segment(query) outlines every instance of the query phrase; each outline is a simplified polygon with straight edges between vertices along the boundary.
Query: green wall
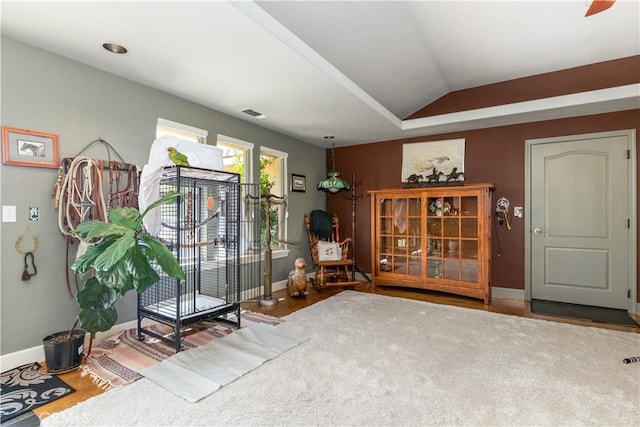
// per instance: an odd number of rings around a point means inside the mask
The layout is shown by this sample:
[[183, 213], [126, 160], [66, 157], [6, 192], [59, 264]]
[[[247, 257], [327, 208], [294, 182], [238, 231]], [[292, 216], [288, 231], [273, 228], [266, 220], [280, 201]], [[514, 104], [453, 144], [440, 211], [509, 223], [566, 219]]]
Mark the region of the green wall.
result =
[[[303, 221], [304, 212], [324, 207], [324, 194], [313, 189], [313, 184], [324, 178], [325, 162], [316, 160], [325, 156], [324, 149], [238, 119], [31, 46], [3, 37], [1, 41], [1, 125], [59, 134], [60, 158], [75, 156], [91, 142], [100, 137], [109, 142], [127, 162], [143, 166], [147, 160], [150, 146], [154, 140], [156, 121], [159, 117], [208, 130], [210, 144], [218, 133], [254, 143], [257, 154], [261, 145], [288, 152], [289, 172], [307, 175], [308, 192], [289, 194], [289, 241], [300, 241], [302, 245], [290, 245], [289, 257], [273, 260], [273, 282], [284, 280], [296, 257], [303, 256], [310, 262]], [[58, 227], [51, 194], [58, 172], [53, 169], [0, 165], [0, 193], [2, 205], [17, 205], [17, 223], [1, 223], [0, 354], [6, 354], [40, 345], [43, 336], [71, 327], [77, 313], [76, 302], [67, 294], [65, 282], [65, 240]], [[28, 282], [21, 281], [24, 259], [14, 248], [15, 240], [27, 227], [38, 236], [40, 245], [34, 259], [39, 273]], [[132, 292], [120, 306], [118, 324], [136, 319], [135, 296]], [[28, 207], [40, 207], [40, 221], [28, 221]], [[84, 153], [95, 158], [106, 158], [106, 151], [99, 147]], [[30, 239], [26, 238], [21, 246], [24, 250], [31, 247]]]

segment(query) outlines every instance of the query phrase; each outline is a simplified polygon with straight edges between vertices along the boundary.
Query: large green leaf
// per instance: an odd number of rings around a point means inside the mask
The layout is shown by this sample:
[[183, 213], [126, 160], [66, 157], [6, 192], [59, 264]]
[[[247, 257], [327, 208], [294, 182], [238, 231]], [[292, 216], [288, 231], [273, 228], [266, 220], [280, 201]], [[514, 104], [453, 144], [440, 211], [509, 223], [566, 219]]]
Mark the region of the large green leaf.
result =
[[158, 264], [167, 275], [181, 280], [185, 280], [185, 275], [183, 270], [169, 249], [163, 244], [156, 239], [150, 236], [143, 236], [139, 236], [145, 245], [144, 251], [148, 258], [156, 260]]
[[117, 310], [113, 306], [107, 309], [99, 308], [91, 308], [81, 309], [81, 310], [78, 316], [80, 320], [81, 327], [87, 331], [93, 333], [101, 331], [107, 331], [113, 327], [117, 320]]
[[95, 275], [98, 280], [105, 285], [113, 289], [121, 296], [125, 294], [129, 290], [133, 289], [133, 279], [128, 270], [126, 259], [122, 259], [111, 267], [110, 269], [105, 271], [99, 270], [95, 270]]
[[81, 308], [85, 309], [94, 308], [98, 308], [107, 309], [113, 305], [117, 299], [115, 290], [100, 283], [96, 277], [92, 277], [86, 281], [83, 287], [76, 295], [76, 299]]
[[95, 259], [103, 253], [109, 246], [115, 242], [115, 240], [103, 240], [103, 241], [94, 245], [89, 246], [84, 254], [76, 259], [70, 268], [82, 276], [87, 272], [92, 270]]
[[95, 238], [118, 237], [123, 235], [130, 231], [130, 228], [116, 223], [110, 223], [94, 220], [81, 222], [72, 233], [78, 235], [84, 239], [90, 241]]
[[97, 270], [107, 271], [123, 258], [129, 249], [136, 244], [135, 234], [131, 229], [125, 234], [117, 239], [110, 245], [95, 259], [93, 267]]
[[142, 292], [161, 279], [150, 263], [150, 261], [140, 248], [139, 246], [134, 246], [130, 251], [127, 261], [127, 268], [132, 277], [132, 283], [137, 292]]
[[77, 295], [76, 299], [81, 309], [79, 316], [81, 327], [90, 332], [107, 331], [114, 325], [117, 319], [117, 311], [113, 306], [117, 299], [116, 291], [100, 282], [95, 276], [86, 281], [84, 285]]
[[137, 209], [129, 207], [122, 207], [111, 210], [109, 214], [109, 221], [110, 223], [125, 227], [136, 232], [141, 230], [141, 217], [140, 213]]

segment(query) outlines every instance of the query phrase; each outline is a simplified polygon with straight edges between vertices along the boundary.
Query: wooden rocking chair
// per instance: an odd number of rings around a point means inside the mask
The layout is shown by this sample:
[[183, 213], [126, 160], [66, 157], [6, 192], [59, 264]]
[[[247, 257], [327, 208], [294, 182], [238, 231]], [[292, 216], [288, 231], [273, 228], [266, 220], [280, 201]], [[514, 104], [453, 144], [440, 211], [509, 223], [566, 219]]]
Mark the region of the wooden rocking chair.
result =
[[354, 279], [352, 269], [355, 263], [349, 253], [351, 238], [340, 241], [339, 232], [339, 223], [337, 215], [319, 210], [313, 210], [310, 215], [305, 213], [304, 217], [311, 254], [314, 264], [315, 276], [313, 286], [317, 291], [329, 286], [354, 286], [362, 283]]

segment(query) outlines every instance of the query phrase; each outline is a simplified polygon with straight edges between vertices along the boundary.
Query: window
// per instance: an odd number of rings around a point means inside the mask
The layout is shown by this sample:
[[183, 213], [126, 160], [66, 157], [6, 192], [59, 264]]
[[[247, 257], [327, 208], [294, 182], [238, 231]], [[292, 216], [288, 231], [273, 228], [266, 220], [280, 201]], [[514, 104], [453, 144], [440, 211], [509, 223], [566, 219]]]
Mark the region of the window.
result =
[[262, 196], [271, 194], [278, 197], [273, 199], [273, 203], [269, 205], [269, 210], [261, 209], [261, 214], [263, 225], [262, 235], [263, 245], [266, 245], [266, 215], [269, 214], [269, 230], [272, 249], [285, 249], [286, 233], [287, 235], [286, 224], [286, 199], [279, 199], [287, 196], [286, 189], [286, 176], [287, 164], [286, 166], [287, 153], [276, 150], [266, 147], [261, 147], [260, 156], [260, 187]]
[[171, 135], [192, 141], [205, 144], [208, 135], [208, 131], [187, 125], [160, 118], [158, 118], [156, 128], [156, 138], [166, 135]]
[[[156, 127], [156, 138], [167, 135], [178, 137], [187, 140], [199, 143], [206, 144], [206, 139], [208, 135], [208, 131], [180, 123], [158, 117]], [[217, 221], [213, 221], [206, 226], [202, 230], [204, 240], [213, 239], [220, 235], [225, 226], [225, 220], [223, 216]], [[200, 252], [204, 260], [210, 261], [222, 257], [226, 257], [224, 249], [218, 250], [213, 250], [204, 246]], [[180, 249], [181, 253], [181, 259], [190, 262], [194, 262], [194, 255], [190, 255], [189, 249]], [[212, 191], [205, 187], [204, 192], [197, 197], [207, 200], [210, 196], [217, 198], [221, 195], [215, 194], [206, 194], [206, 191]], [[161, 185], [160, 191], [162, 195], [174, 189]], [[207, 215], [206, 208], [206, 203], [196, 205], [202, 206], [202, 210], [201, 215]], [[185, 230], [182, 237], [183, 241], [187, 241], [187, 233]]]
[[[279, 197], [286, 196], [286, 161], [288, 154], [284, 152], [266, 147], [261, 147], [260, 151], [259, 180], [261, 195], [272, 194]], [[218, 135], [217, 146], [223, 149], [223, 156], [224, 170], [241, 174], [241, 182], [246, 183], [256, 182], [252, 179], [252, 161], [254, 144], [223, 135]], [[269, 216], [269, 227], [271, 231], [271, 246], [273, 250], [285, 249], [282, 241], [286, 240], [286, 204], [279, 199], [273, 199], [278, 202], [271, 205]], [[266, 210], [261, 206], [261, 243], [264, 248], [266, 244]]]
[[240, 181], [243, 183], [249, 183], [253, 182], [253, 178], [251, 163], [254, 144], [223, 135], [218, 135], [217, 146], [223, 150], [223, 160], [224, 170], [228, 172], [238, 173], [241, 177]]

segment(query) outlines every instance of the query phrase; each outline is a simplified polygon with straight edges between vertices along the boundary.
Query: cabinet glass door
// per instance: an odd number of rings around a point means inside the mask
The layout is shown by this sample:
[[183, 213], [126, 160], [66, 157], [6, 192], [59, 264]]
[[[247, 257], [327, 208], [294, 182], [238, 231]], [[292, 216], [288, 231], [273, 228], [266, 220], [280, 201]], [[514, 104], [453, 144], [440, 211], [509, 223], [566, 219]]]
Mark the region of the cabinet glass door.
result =
[[477, 197], [463, 197], [461, 200], [463, 208], [461, 218], [461, 234], [460, 251], [461, 273], [460, 280], [467, 282], [478, 282], [479, 269], [478, 256], [479, 240], [478, 229], [478, 215], [477, 208], [478, 204]]
[[427, 273], [428, 278], [439, 278], [459, 281], [472, 282], [478, 282], [478, 234], [477, 197], [473, 196], [453, 197], [428, 197], [427, 233], [428, 243], [427, 262], [428, 266]]
[[427, 264], [427, 277], [439, 279], [445, 277], [445, 266], [444, 259], [448, 252], [448, 235], [452, 232], [450, 227], [459, 227], [454, 218], [459, 208], [459, 202], [458, 198], [450, 197], [427, 197]]
[[386, 198], [380, 200], [380, 215], [379, 268], [380, 272], [396, 273], [417, 276], [422, 276], [422, 226], [421, 215], [422, 207], [421, 198], [411, 198], [400, 197], [396, 198]]

